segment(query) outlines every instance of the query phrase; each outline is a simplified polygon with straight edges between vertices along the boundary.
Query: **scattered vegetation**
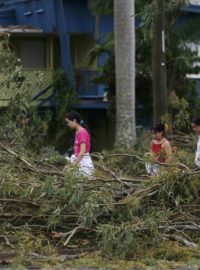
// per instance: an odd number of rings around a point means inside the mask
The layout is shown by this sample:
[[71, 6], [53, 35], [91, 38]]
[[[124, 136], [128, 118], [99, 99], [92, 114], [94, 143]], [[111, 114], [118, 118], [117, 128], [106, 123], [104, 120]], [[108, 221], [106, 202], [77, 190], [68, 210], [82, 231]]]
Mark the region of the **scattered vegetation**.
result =
[[[16, 95], [15, 101], [11, 101], [7, 111], [1, 111], [0, 144], [0, 229], [1, 233], [0, 258], [4, 264], [10, 264], [15, 268], [34, 264], [69, 265], [69, 259], [78, 258], [76, 264], [91, 265], [91, 257], [97, 265], [103, 257], [103, 267], [117, 264], [120, 269], [125, 269], [124, 264], [136, 267], [170, 267], [188, 263], [199, 264], [200, 251], [199, 247], [200, 239], [200, 190], [199, 179], [200, 171], [195, 169], [193, 162], [193, 156], [195, 141], [190, 134], [186, 135], [182, 132], [172, 134], [174, 142], [178, 147], [171, 164], [163, 166], [159, 175], [152, 177], [146, 175], [144, 155], [149, 145], [144, 132], [138, 140], [140, 146], [127, 153], [121, 151], [115, 152], [93, 153], [96, 171], [92, 177], [87, 178], [77, 174], [77, 170], [69, 164], [66, 168], [66, 160], [52, 147], [47, 147], [48, 122], [38, 117], [37, 113], [33, 111], [30, 123], [24, 127], [22, 122], [23, 112], [31, 110], [28, 99]], [[179, 130], [181, 123], [188, 123], [188, 117], [184, 117], [187, 110], [187, 104], [175, 98], [176, 106], [179, 106], [179, 114], [173, 113]], [[63, 74], [59, 73], [55, 91], [65, 87], [61, 78]], [[62, 122], [67, 105], [57, 113], [57, 122]], [[59, 105], [61, 99], [60, 92], [56, 92]], [[72, 92], [66, 91], [70, 100]], [[60, 134], [58, 140], [64, 135]]]
[[[143, 150], [139, 149], [126, 154], [122, 152], [114, 153], [105, 152], [93, 154], [96, 170], [95, 174], [89, 179], [77, 174], [76, 168], [69, 166], [63, 170], [66, 163], [65, 159], [52, 148], [42, 147], [36, 152], [24, 147], [20, 134], [19, 138], [7, 137], [0, 141], [1, 170], [0, 175], [0, 209], [1, 250], [13, 253], [12, 264], [30, 265], [38, 263], [53, 264], [58, 263], [69, 264], [68, 258], [80, 258], [79, 262], [87, 264], [91, 260], [87, 257], [88, 251], [98, 262], [98, 256], [114, 260], [118, 258], [129, 260], [136, 260], [135, 265], [155, 266], [158, 262], [165, 261], [166, 265], [177, 264], [181, 261], [186, 262], [199, 257], [199, 233], [200, 215], [199, 200], [200, 196], [199, 179], [200, 172], [195, 170], [193, 163], [193, 153], [179, 148], [179, 154], [175, 155], [172, 164], [163, 168], [162, 173], [154, 178], [146, 175], [143, 154], [147, 149], [148, 142], [143, 140]], [[5, 130], [1, 129], [1, 139]], [[183, 161], [187, 155], [187, 162]]]

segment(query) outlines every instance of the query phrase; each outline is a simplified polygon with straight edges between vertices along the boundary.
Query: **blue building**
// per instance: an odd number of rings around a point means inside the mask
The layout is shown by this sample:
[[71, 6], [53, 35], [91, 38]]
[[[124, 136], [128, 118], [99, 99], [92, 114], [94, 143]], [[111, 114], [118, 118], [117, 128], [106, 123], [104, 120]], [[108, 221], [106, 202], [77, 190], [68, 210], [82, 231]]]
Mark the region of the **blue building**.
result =
[[[94, 73], [95, 67], [103, 63], [103, 56], [98, 59], [95, 64], [89, 65], [87, 59], [87, 54], [94, 45], [101, 42], [106, 34], [113, 32], [113, 16], [106, 16], [96, 17], [92, 15], [89, 9], [87, 0], [0, 0], [0, 33], [8, 31], [11, 35], [12, 40], [22, 62], [24, 69], [29, 70], [42, 70], [48, 72], [58, 68], [63, 68], [70, 78], [76, 78], [75, 83], [79, 96], [83, 102], [79, 105], [83, 108], [105, 108], [106, 104], [101, 102], [104, 94], [104, 89], [102, 85], [92, 86], [90, 80]], [[187, 17], [199, 15], [200, 11], [200, 5], [198, 0], [190, 0], [191, 4], [181, 10], [181, 17], [185, 18]]]
[[79, 105], [83, 108], [105, 108], [107, 105], [102, 101], [104, 93], [103, 86], [99, 85], [95, 86], [90, 84], [90, 80], [94, 73], [95, 67], [103, 61], [103, 58], [98, 59], [94, 64], [89, 65], [87, 59], [87, 55], [91, 48], [97, 43], [101, 42], [105, 35], [113, 31], [113, 20], [112, 16], [104, 16], [100, 18], [92, 15], [88, 8], [87, 0], [0, 0], [0, 32], [10, 32], [12, 42], [17, 50], [20, 59], [21, 59], [23, 68], [27, 70], [42, 70], [47, 72], [61, 67], [71, 78], [76, 78], [75, 83], [79, 96], [82, 101]]
[[[195, 20], [196, 18], [197, 24], [199, 24], [200, 8], [200, 1], [198, 0], [190, 0], [189, 3], [191, 3], [187, 6], [181, 8], [180, 18], [178, 22], [183, 23], [187, 20]], [[187, 76], [189, 80], [190, 79], [194, 80], [196, 83], [197, 89], [197, 93], [200, 98], [200, 74], [188, 74]], [[192, 45], [191, 43], [191, 49], [197, 52], [197, 53], [200, 58], [200, 50], [199, 41], [197, 44], [193, 43]], [[200, 31], [198, 34], [199, 35]], [[199, 63], [198, 64], [199, 66]]]
[[[95, 134], [95, 141], [103, 140], [104, 144], [111, 145], [113, 140], [108, 134], [113, 133], [107, 130], [113, 130], [113, 127], [107, 127], [106, 113], [108, 105], [104, 98], [104, 85], [95, 85], [91, 83], [91, 79], [95, 74], [96, 67], [102, 64], [105, 56], [100, 57], [92, 64], [88, 64], [87, 54], [94, 45], [102, 42], [105, 35], [113, 31], [113, 16], [93, 16], [89, 9], [87, 0], [0, 0], [0, 33], [9, 33], [11, 42], [21, 60], [23, 69], [27, 77], [34, 71], [42, 71], [45, 76], [45, 84], [44, 88], [51, 84], [52, 75], [52, 71], [61, 67], [65, 72], [74, 82], [75, 87], [79, 95], [80, 101], [76, 106], [87, 119]], [[35, 96], [44, 89], [37, 89]], [[0, 104], [2, 99], [2, 93], [0, 93]]]

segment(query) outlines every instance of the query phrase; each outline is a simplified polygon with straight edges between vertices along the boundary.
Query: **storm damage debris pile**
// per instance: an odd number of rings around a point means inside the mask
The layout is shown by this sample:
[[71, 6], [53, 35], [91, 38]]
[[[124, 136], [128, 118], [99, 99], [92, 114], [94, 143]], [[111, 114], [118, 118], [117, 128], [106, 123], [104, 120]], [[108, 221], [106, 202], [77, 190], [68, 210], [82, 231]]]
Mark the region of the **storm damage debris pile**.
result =
[[174, 130], [168, 134], [168, 138], [173, 148], [174, 146], [177, 147], [179, 149], [188, 149], [186, 150], [193, 148], [196, 143], [196, 139], [193, 135], [185, 133], [179, 130]]
[[138, 250], [151, 247], [163, 241], [174, 241], [192, 248], [198, 248], [200, 235], [200, 171], [192, 169], [187, 165], [175, 163], [170, 166], [165, 167], [159, 175], [152, 177], [146, 175], [143, 158], [132, 154], [112, 154], [108, 153], [92, 155], [95, 161], [96, 173], [89, 178], [78, 175], [76, 168], [69, 166], [63, 170], [65, 162], [62, 157], [46, 150], [38, 154], [22, 152], [11, 144], [0, 143], [0, 221], [1, 241], [4, 247], [9, 247], [15, 250], [19, 247], [19, 243], [28, 235], [28, 242], [33, 242], [40, 238], [40, 246], [51, 244], [58, 247], [92, 246], [111, 256], [133, 256]]

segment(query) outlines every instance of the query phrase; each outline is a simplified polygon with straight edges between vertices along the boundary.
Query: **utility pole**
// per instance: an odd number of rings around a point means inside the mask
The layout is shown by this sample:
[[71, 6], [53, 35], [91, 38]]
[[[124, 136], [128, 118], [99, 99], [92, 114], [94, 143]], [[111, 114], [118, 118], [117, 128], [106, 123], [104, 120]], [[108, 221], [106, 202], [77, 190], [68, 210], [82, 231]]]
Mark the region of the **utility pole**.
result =
[[166, 70], [165, 49], [165, 0], [156, 0], [157, 4], [157, 10], [155, 19], [154, 24], [154, 30], [152, 44], [152, 72], [153, 94], [153, 120], [154, 124], [160, 122], [160, 117], [167, 112], [167, 95], [168, 97], [167, 90]]

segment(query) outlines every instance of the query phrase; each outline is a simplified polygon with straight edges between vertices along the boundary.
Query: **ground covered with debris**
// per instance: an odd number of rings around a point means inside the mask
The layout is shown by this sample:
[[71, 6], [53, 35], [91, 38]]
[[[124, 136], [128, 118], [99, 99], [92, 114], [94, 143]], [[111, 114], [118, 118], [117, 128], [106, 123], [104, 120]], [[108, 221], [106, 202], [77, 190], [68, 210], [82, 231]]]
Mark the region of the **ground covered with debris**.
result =
[[0, 256], [1, 264], [16, 267], [20, 266], [43, 265], [70, 266], [91, 266], [106, 267], [114, 269], [153, 268], [164, 268], [168, 269], [189, 264], [195, 266], [200, 265], [200, 171], [195, 168], [193, 160], [194, 158], [195, 140], [192, 136], [179, 133], [171, 135], [178, 149], [175, 153], [171, 164], [162, 167], [160, 174], [154, 177], [148, 176], [145, 170], [145, 153], [148, 149], [148, 133], [142, 133], [138, 140], [137, 148], [125, 153], [121, 151], [96, 153], [92, 154], [96, 170], [93, 176], [88, 178], [77, 174], [77, 168], [66, 164], [65, 158], [52, 148], [44, 145], [37, 128], [35, 134], [32, 126], [24, 129], [14, 121], [8, 122], [2, 119], [2, 126], [0, 132], [0, 229], [1, 249]]

